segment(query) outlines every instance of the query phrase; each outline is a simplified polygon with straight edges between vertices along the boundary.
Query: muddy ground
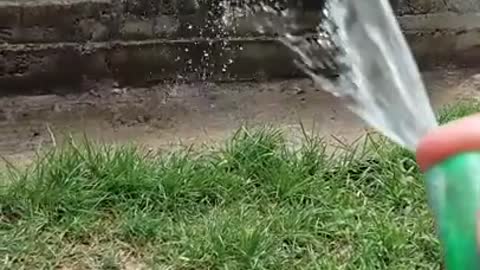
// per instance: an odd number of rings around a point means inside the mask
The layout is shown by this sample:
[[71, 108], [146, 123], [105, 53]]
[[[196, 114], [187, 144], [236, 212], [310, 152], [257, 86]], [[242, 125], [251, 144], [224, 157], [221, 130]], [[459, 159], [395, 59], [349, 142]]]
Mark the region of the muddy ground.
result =
[[[7, 97], [0, 98], [0, 154], [15, 163], [30, 160], [34, 153], [55, 143], [60, 144], [65, 135], [81, 136], [86, 134], [91, 138], [105, 142], [134, 142], [153, 149], [170, 147], [174, 145], [210, 143], [223, 139], [243, 124], [252, 125], [269, 123], [289, 130], [291, 134], [300, 134], [300, 122], [311, 132], [329, 137], [334, 136], [350, 142], [365, 133], [365, 125], [331, 96], [314, 88], [310, 80], [289, 80], [264, 83], [239, 83], [219, 84], [207, 83], [160, 85], [147, 88], [120, 88], [112, 82], [93, 83], [86, 92], [61, 95], [25, 96]], [[434, 106], [437, 107], [467, 98], [475, 98], [480, 95], [480, 79], [478, 75], [480, 70], [443, 67], [423, 74]]]

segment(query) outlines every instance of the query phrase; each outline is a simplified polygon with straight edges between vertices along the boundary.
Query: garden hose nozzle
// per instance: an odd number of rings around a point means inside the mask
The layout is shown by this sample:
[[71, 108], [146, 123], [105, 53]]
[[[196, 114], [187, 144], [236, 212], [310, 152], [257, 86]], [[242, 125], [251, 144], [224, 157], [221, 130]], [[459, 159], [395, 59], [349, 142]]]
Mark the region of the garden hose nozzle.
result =
[[433, 131], [422, 139], [417, 149], [417, 160], [422, 170], [424, 171], [429, 202], [434, 214], [447, 270], [480, 270], [479, 228], [480, 214], [480, 115], [475, 115], [452, 123]]

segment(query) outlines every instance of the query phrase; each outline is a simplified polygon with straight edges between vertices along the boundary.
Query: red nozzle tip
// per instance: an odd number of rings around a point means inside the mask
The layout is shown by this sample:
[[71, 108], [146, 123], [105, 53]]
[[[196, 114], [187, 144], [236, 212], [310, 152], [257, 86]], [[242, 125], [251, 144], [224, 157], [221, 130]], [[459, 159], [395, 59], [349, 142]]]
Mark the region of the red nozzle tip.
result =
[[433, 166], [451, 156], [459, 153], [480, 150], [480, 114], [476, 114], [462, 119], [451, 122], [432, 131], [422, 138], [417, 147], [416, 155], [417, 157], [417, 161], [422, 171], [426, 171]]

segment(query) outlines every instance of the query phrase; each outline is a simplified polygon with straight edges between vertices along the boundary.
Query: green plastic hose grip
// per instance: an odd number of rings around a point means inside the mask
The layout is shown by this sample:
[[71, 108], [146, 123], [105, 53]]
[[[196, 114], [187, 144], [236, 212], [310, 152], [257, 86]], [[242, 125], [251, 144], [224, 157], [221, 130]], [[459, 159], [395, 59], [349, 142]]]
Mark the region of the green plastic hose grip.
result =
[[480, 152], [460, 154], [453, 156], [434, 166], [426, 172], [426, 183], [430, 206], [434, 213], [440, 241], [442, 246], [446, 270], [480, 270], [480, 256], [479, 247], [477, 241], [477, 223], [480, 207]]

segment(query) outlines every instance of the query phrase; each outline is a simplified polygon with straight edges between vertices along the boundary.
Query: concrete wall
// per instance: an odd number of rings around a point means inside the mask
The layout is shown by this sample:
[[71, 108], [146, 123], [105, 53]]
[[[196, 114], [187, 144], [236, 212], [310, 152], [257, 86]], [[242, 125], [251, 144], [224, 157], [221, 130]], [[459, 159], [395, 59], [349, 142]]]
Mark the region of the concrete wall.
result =
[[459, 13], [459, 14], [480, 12], [480, 1], [476, 0], [399, 0], [399, 8], [398, 13], [401, 15], [409, 14], [410, 15], [414, 14], [416, 15], [436, 13], [451, 12]]
[[289, 51], [267, 35], [261, 35], [246, 17], [227, 24], [222, 22], [222, 7], [212, 1], [182, 0], [38, 0], [10, 1], [0, 1], [0, 91], [17, 91], [53, 87], [67, 85], [80, 85], [86, 79], [96, 79], [110, 77], [124, 84], [128, 84], [166, 80], [198, 80], [202, 79], [221, 80], [248, 80], [267, 76], [274, 77], [298, 76], [298, 71], [294, 68]]
[[441, 63], [448, 61], [467, 66], [480, 66], [480, 1], [476, 0], [399, 0], [398, 17], [400, 23], [410, 42], [411, 46], [421, 65], [429, 65]]
[[[133, 84], [155, 82], [165, 80], [250, 80], [277, 77], [289, 77], [301, 75], [292, 63], [292, 55], [288, 50], [275, 41], [274, 32], [260, 33], [252, 22], [264, 18], [264, 14], [224, 21], [222, 6], [216, 1], [200, 0], [2, 0], [0, 6], [0, 93], [30, 93], [34, 91], [42, 92], [54, 87], [82, 85], [83, 81], [112, 78], [122, 84]], [[454, 60], [463, 64], [476, 64], [480, 58], [478, 51], [480, 27], [479, 18], [480, 0], [397, 0], [399, 19], [422, 65]], [[314, 27], [319, 18], [315, 9], [321, 8], [322, 1], [308, 0], [302, 6], [298, 0], [289, 0], [285, 5], [301, 6], [304, 12], [301, 30], [307, 32]]]

